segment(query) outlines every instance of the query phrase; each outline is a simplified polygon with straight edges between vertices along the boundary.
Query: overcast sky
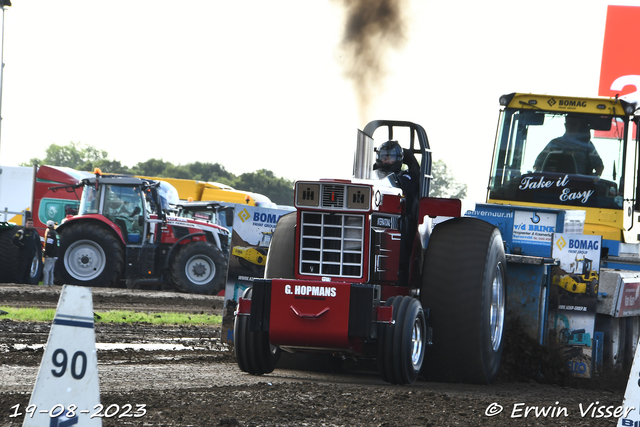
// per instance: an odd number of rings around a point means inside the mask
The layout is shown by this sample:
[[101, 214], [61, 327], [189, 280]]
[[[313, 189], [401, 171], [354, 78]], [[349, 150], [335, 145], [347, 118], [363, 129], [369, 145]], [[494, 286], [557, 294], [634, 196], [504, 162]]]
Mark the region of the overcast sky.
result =
[[[348, 53], [341, 44], [347, 15], [341, 0], [219, 1], [215, 0], [103, 2], [87, 0], [13, 0], [5, 12], [4, 57], [0, 165], [13, 166], [44, 155], [49, 144], [85, 143], [107, 151], [110, 157], [128, 166], [156, 157], [179, 165], [197, 161], [219, 163], [235, 174], [266, 168], [289, 180], [350, 176], [357, 130], [373, 119], [409, 120], [421, 124], [429, 136], [435, 159], [444, 159], [458, 180], [468, 185], [471, 200], [484, 202], [501, 94], [513, 92], [597, 96], [607, 6], [610, 2], [597, 0], [479, 1], [402, 0], [403, 32], [379, 58], [382, 66], [376, 84], [368, 90], [370, 104], [364, 109], [351, 81], [346, 76]], [[637, 47], [629, 43], [629, 54], [637, 53]], [[630, 29], [630, 41], [637, 38], [635, 29]], [[640, 2], [612, 2], [640, 6]]]

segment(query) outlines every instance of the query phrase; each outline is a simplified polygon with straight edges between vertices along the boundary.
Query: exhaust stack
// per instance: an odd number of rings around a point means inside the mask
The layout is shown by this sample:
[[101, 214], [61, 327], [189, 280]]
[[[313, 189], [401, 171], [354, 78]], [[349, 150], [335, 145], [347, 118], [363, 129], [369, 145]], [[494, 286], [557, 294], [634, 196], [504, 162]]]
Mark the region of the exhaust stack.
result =
[[356, 150], [354, 156], [353, 177], [359, 179], [371, 179], [372, 171], [373, 171], [374, 159], [373, 139], [360, 130], [358, 129]]

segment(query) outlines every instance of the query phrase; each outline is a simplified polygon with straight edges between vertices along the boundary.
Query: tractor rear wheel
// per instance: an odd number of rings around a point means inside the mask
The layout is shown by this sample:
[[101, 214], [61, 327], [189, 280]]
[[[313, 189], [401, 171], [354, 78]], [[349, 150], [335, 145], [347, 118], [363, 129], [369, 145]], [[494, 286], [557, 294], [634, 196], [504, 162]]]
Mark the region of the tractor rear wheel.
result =
[[17, 272], [18, 248], [12, 243], [12, 239], [16, 231], [15, 227], [11, 228], [5, 229], [0, 229], [0, 283], [17, 283]]
[[380, 324], [378, 331], [378, 351], [377, 362], [379, 371], [384, 381], [399, 385], [410, 384], [416, 381], [424, 361], [426, 346], [426, 335], [427, 329], [425, 317], [420, 303], [417, 299], [407, 296], [396, 296], [388, 299], [385, 305], [393, 307], [393, 316], [394, 324]]
[[[12, 243], [12, 238], [18, 230], [24, 229], [24, 226], [17, 226], [8, 229], [0, 230], [0, 260], [2, 260], [0, 267], [0, 283], [16, 283], [23, 278], [19, 277], [17, 269], [19, 252], [18, 248]], [[37, 285], [42, 278], [43, 266], [42, 255], [42, 251], [41, 247], [37, 247], [31, 263], [30, 273], [27, 284]]]
[[294, 269], [295, 253], [294, 255], [295, 238], [296, 213], [293, 212], [282, 216], [279, 220], [272, 236], [267, 256], [265, 271], [265, 278], [271, 278], [294, 279]]
[[503, 337], [506, 302], [506, 260], [500, 231], [490, 223], [474, 218], [455, 218], [439, 224], [434, 228], [426, 250], [421, 291], [421, 301], [424, 308], [429, 310], [429, 322], [433, 330], [433, 344], [427, 355], [427, 377], [436, 380], [478, 383], [492, 383], [497, 376], [504, 346]]
[[60, 254], [55, 269], [58, 276], [56, 283], [96, 287], [102, 287], [117, 286], [124, 270], [124, 250], [122, 242], [113, 234], [104, 227], [96, 223], [77, 223], [62, 230], [60, 234]]
[[[262, 249], [267, 257], [265, 266], [264, 277], [271, 278], [294, 279], [294, 256], [296, 215], [294, 211], [281, 217], [278, 222], [271, 239], [268, 252]], [[279, 347], [271, 345], [268, 340], [268, 333], [264, 333], [271, 354], [270, 359], [274, 366], [281, 357], [281, 351]], [[275, 368], [269, 366], [269, 373]], [[234, 342], [234, 347], [238, 345]]]
[[[262, 375], [273, 371], [281, 353], [280, 349], [270, 344], [267, 332], [261, 332], [249, 331], [248, 326], [249, 320], [249, 316], [243, 315], [236, 315], [234, 322], [234, 351], [239, 368], [244, 372], [254, 375]], [[243, 294], [243, 298], [251, 300], [252, 288], [247, 288]]]
[[178, 252], [172, 262], [171, 275], [171, 281], [176, 288], [189, 293], [210, 295], [217, 294], [224, 285], [224, 280], [226, 276], [227, 266], [228, 260], [221, 251], [214, 245], [208, 242], [200, 241], [185, 244]]

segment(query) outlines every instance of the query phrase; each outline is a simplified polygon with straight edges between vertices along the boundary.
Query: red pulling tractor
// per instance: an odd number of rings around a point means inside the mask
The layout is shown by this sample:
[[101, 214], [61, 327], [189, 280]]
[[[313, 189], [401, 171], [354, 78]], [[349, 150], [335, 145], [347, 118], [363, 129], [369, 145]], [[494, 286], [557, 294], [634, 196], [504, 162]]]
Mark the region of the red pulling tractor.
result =
[[[462, 216], [461, 200], [428, 198], [431, 175], [431, 154], [425, 130], [417, 124], [400, 121], [373, 121], [359, 132], [353, 179], [295, 183], [295, 201], [297, 211], [281, 218], [273, 235], [266, 264], [265, 279], [257, 279], [239, 301], [234, 327], [234, 350], [240, 370], [259, 376], [272, 371], [281, 351], [331, 354], [343, 358], [376, 359], [382, 379], [393, 384], [413, 384], [421, 372], [431, 379], [480, 383], [490, 383], [496, 378], [502, 356], [506, 292], [505, 254], [499, 229], [487, 222]], [[413, 201], [404, 193], [397, 175], [374, 169], [373, 134], [379, 128], [388, 130], [388, 140], [402, 139], [405, 165], [418, 177], [419, 189]], [[432, 217], [455, 217], [432, 226]]]
[[57, 229], [61, 239], [61, 252], [56, 266], [57, 282], [61, 283], [96, 287], [117, 285], [123, 279], [128, 287], [135, 288], [150, 284], [160, 284], [190, 293], [215, 294], [223, 287], [226, 279], [229, 245], [229, 233], [227, 229], [209, 222], [166, 215], [171, 194], [164, 189], [176, 190], [165, 183], [146, 179], [113, 176], [103, 177], [96, 173], [96, 177], [82, 179], [77, 185], [58, 188], [83, 187], [78, 215], [66, 218]]

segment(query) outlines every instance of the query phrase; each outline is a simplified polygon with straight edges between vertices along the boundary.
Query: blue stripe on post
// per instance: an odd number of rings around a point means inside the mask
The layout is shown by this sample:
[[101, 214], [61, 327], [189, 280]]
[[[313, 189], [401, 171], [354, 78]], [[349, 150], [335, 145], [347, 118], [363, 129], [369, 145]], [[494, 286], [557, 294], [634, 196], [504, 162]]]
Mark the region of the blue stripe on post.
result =
[[93, 329], [94, 325], [93, 322], [76, 321], [72, 320], [67, 320], [56, 318], [54, 318], [53, 324], [55, 325], [59, 325], [77, 327]]

